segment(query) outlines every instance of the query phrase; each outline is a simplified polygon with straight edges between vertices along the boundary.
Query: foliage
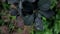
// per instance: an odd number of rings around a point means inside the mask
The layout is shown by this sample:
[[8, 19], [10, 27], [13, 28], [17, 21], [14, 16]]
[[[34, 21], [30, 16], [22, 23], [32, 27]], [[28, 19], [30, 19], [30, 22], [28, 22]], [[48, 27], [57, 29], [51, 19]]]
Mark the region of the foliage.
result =
[[[23, 32], [24, 30], [22, 29], [27, 28], [27, 30], [29, 30], [29, 31], [31, 34], [57, 34], [60, 33], [60, 10], [58, 9], [57, 8], [55, 9], [56, 15], [49, 19], [47, 19], [45, 16], [42, 16], [42, 21], [43, 21], [43, 28], [45, 29], [43, 31], [37, 30], [34, 29], [34, 24], [31, 26], [32, 27], [32, 29], [30, 28], [31, 30], [28, 29], [30, 27], [28, 26], [28, 28], [27, 27], [25, 27], [25, 25], [23, 24], [24, 25], [24, 28], [21, 29], [21, 27], [20, 28], [18, 26], [15, 25], [17, 24], [17, 20], [16, 20], [17, 19], [16, 16], [12, 16], [9, 13], [8, 15], [5, 15], [5, 13], [4, 10], [6, 11], [9, 11], [7, 9], [10, 8], [10, 5], [5, 3], [1, 4], [3, 5], [4, 9], [3, 9], [3, 12], [2, 12], [2, 9], [0, 15], [1, 18], [0, 18], [0, 27], [4, 26], [5, 25], [8, 26], [9, 29], [8, 31], [11, 33], [17, 31], [18, 32], [18, 34], [21, 34], [21, 33], [19, 33], [19, 32]], [[57, 5], [58, 2], [57, 2], [57, 0], [51, 0], [51, 6], [50, 6], [50, 9], [53, 9]], [[6, 19], [9, 20], [9, 22], [8, 21], [7, 22], [5, 21]], [[49, 24], [54, 21], [54, 24]], [[8, 18], [5, 18], [4, 15], [7, 16]], [[25, 22], [21, 19], [21, 21]], [[4, 19], [2, 18], [3, 15]], [[53, 25], [52, 27], [51, 25]], [[52, 20], [54, 20], [52, 21]], [[7, 25], [7, 24], [9, 24]], [[51, 27], [49, 28], [49, 27]], [[3, 13], [3, 14], [2, 13]], [[2, 14], [2, 15], [1, 14]], [[3, 28], [4, 29], [4, 28]], [[1, 30], [1, 29], [0, 29]], [[0, 32], [1, 32], [1, 31]], [[34, 32], [35, 31], [35, 32]]]

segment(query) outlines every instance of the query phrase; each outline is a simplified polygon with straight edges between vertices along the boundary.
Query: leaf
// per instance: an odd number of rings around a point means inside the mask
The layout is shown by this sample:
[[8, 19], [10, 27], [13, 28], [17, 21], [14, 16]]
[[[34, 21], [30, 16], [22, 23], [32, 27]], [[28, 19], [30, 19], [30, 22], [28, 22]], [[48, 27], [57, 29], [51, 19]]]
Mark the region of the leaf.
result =
[[43, 24], [41, 18], [36, 17], [35, 22], [35, 27], [38, 31], [39, 30], [43, 31], [44, 27], [43, 29]]
[[16, 9], [10, 9], [9, 11], [12, 16], [16, 16], [18, 12], [17, 11]]
[[[32, 14], [33, 15], [28, 15], [24, 17], [24, 24], [27, 25], [32, 25], [34, 20], [34, 15]], [[27, 20], [26, 21], [26, 19], [27, 19]]]
[[51, 4], [51, 0], [39, 0], [38, 5], [38, 9], [42, 10], [40, 11], [45, 11], [49, 9]]
[[54, 14], [55, 16], [55, 12], [51, 10], [46, 10], [48, 11], [41, 11], [40, 13], [47, 18], [51, 18]]
[[51, 4], [50, 8], [52, 9], [57, 3], [57, 1], [55, 0], [51, 0]]

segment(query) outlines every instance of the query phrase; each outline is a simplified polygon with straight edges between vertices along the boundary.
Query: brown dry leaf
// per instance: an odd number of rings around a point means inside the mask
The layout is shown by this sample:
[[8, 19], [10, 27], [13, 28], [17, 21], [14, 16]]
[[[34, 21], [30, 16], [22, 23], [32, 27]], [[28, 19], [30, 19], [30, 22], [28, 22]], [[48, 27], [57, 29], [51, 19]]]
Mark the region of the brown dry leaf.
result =
[[17, 20], [12, 20], [12, 21], [14, 25], [14, 26], [19, 28], [24, 29], [24, 22], [21, 16], [19, 16], [18, 15]]
[[0, 29], [2, 33], [7, 34], [8, 34], [8, 30], [9, 31], [7, 26], [1, 26]]
[[12, 4], [10, 7], [16, 9], [16, 6]]
[[5, 16], [1, 16], [4, 21], [5, 22], [9, 22], [10, 21], [9, 17]]
[[9, 22], [10, 21], [9, 17], [5, 16], [2, 16], [2, 18], [4, 21], [5, 22]]
[[32, 31], [32, 26], [24, 26], [24, 30], [23, 30], [22, 34], [30, 34], [31, 29]]
[[19, 27], [23, 29], [24, 27], [24, 22], [22, 17], [20, 16], [18, 16], [17, 19], [17, 27]]

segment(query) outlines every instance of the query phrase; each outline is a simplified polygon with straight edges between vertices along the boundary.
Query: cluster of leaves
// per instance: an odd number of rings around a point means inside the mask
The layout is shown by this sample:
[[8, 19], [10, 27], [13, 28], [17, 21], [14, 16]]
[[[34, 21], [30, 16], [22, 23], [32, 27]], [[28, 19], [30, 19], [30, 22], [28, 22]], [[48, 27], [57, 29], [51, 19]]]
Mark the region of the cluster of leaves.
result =
[[[1, 10], [1, 12], [0, 12], [0, 34], [29, 34], [30, 33], [30, 34], [60, 34], [60, 10], [58, 9], [60, 7], [56, 8], [56, 10], [55, 10], [57, 12], [56, 15], [49, 19], [45, 18], [50, 16], [46, 16], [46, 17], [45, 16], [42, 16], [42, 21], [43, 21], [43, 28], [45, 29], [43, 31], [40, 31], [40, 30], [36, 30], [33, 28], [34, 24], [32, 26], [26, 26], [23, 24], [24, 21], [23, 21], [23, 19], [21, 19], [23, 17], [19, 16], [17, 17], [17, 19], [16, 19], [16, 16], [12, 16], [9, 13], [7, 9], [10, 8], [10, 5], [4, 2], [4, 3], [2, 3], [2, 5], [4, 9]], [[51, 6], [50, 6], [50, 9], [54, 8], [58, 3], [56, 0], [51, 0]], [[40, 7], [40, 8], [45, 10], [44, 8]], [[15, 14], [14, 15], [17, 13], [14, 10]], [[38, 20], [38, 18], [36, 20]], [[39, 26], [41, 26], [40, 24]], [[60, 6], [58, 5], [58, 6]], [[42, 3], [41, 3], [42, 4]], [[44, 6], [45, 7], [45, 6]], [[13, 11], [13, 10], [12, 10]], [[12, 12], [13, 13], [13, 12]], [[33, 19], [33, 18], [32, 19]], [[30, 19], [31, 20], [31, 19]]]
[[[48, 20], [45, 17], [42, 17], [43, 19], [44, 28], [45, 28], [45, 30], [41, 32], [41, 31], [36, 31], [37, 32], [36, 34], [60, 34], [60, 18], [59, 17], [60, 17], [60, 9], [59, 8], [60, 6], [58, 6], [60, 2], [59, 1], [57, 2], [57, 0], [53, 0], [51, 1], [51, 5], [50, 8], [52, 9], [53, 8], [56, 7], [55, 11], [56, 11], [56, 15], [52, 17], [51, 19], [54, 19], [54, 20]], [[50, 22], [52, 22], [52, 24], [49, 24]], [[55, 21], [53, 22], [53, 21]], [[55, 23], [53, 24], [53, 23]], [[49, 26], [49, 27], [48, 27]], [[50, 29], [51, 28], [51, 29]]]

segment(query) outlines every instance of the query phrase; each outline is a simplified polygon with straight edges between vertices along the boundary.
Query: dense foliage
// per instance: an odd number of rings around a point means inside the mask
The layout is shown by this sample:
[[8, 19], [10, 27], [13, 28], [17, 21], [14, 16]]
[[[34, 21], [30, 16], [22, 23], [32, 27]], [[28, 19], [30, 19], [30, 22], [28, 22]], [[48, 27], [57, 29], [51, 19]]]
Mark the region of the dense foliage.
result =
[[0, 0], [0, 34], [60, 34], [60, 0], [43, 0], [45, 1], [41, 0], [30, 0], [26, 1], [22, 0]]

